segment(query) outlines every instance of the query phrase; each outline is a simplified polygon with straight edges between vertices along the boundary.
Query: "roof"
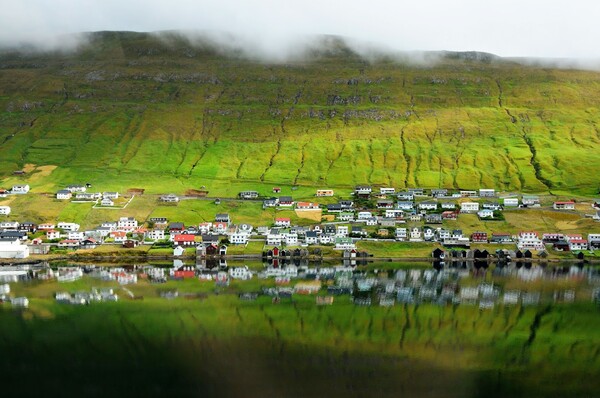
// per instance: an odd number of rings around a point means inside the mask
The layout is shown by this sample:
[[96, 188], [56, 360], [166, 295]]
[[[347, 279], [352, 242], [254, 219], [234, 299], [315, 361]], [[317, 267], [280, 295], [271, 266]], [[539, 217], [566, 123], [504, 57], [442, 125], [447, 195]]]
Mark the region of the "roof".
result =
[[64, 189], [62, 190], [60, 190], [56, 193], [59, 194], [71, 194], [71, 191]]
[[116, 237], [124, 237], [126, 236], [126, 232], [122, 231], [113, 231], [112, 233], [111, 231], [111, 236]]
[[290, 196], [281, 196], [280, 198], [279, 196], [279, 201], [282, 202], [293, 202], [293, 198]]
[[277, 218], [274, 220], [279, 221], [289, 222], [291, 219], [287, 217], [280, 217], [282, 218]]
[[554, 204], [575, 204], [575, 202], [571, 201], [558, 201], [554, 202]]
[[577, 243], [581, 244], [589, 242], [588, 241], [584, 239], [572, 239], [568, 242], [571, 243]]
[[195, 235], [187, 234], [179, 234], [174, 237], [174, 240], [177, 242], [191, 242], [195, 241]]

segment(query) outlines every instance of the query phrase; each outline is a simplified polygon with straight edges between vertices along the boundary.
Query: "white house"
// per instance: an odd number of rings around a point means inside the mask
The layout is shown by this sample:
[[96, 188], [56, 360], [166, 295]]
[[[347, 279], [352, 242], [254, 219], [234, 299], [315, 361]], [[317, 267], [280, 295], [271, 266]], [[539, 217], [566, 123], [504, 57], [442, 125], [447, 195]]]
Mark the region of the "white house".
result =
[[504, 206], [507, 207], [518, 207], [519, 205], [519, 199], [517, 198], [504, 198], [503, 201]]
[[290, 227], [291, 225], [291, 219], [289, 218], [276, 218], [275, 221], [275, 226], [282, 227]]
[[437, 208], [437, 202], [433, 201], [426, 201], [418, 204], [418, 208], [422, 210], [436, 210]]
[[68, 185], [65, 189], [73, 193], [80, 192], [86, 192], [87, 189], [86, 186], [82, 185]]
[[8, 206], [0, 206], [0, 215], [9, 215], [11, 212], [11, 208]]
[[372, 187], [371, 186], [359, 185], [355, 187], [355, 191], [354, 191], [356, 195], [370, 195], [372, 191]]
[[556, 201], [558, 202], [554, 202], [553, 207], [554, 209], [559, 210], [574, 210], [575, 208], [575, 202], [571, 201]]
[[479, 196], [482, 197], [494, 197], [496, 194], [495, 189], [479, 189]]
[[396, 228], [395, 234], [396, 238], [396, 240], [401, 241], [403, 241], [407, 239], [407, 229], [405, 228]]
[[297, 233], [286, 233], [284, 234], [283, 235], [283, 239], [286, 245], [291, 246], [297, 246], [298, 244], [298, 237]]
[[56, 198], [59, 200], [67, 200], [71, 199], [72, 195], [71, 191], [67, 190], [59, 190], [56, 194]]
[[479, 211], [478, 210], [477, 214], [479, 218], [493, 218], [494, 215], [494, 211], [490, 209], [483, 209]]
[[137, 228], [138, 224], [137, 220], [133, 217], [120, 217], [119, 221], [117, 223], [117, 227], [120, 228]]
[[334, 196], [334, 191], [330, 189], [320, 189], [316, 191], [316, 196], [319, 197], [327, 197]]
[[531, 195], [523, 195], [522, 198], [522, 204], [531, 207], [536, 207], [540, 206], [540, 201], [539, 196]]
[[119, 193], [117, 192], [103, 192], [102, 197], [103, 195], [103, 198], [113, 199], [117, 199], [119, 197]]
[[373, 217], [373, 215], [371, 212], [367, 211], [359, 211], [357, 215], [358, 220], [365, 220], [369, 219]]
[[282, 240], [282, 235], [279, 233], [268, 233], [266, 241], [267, 241], [267, 245], [274, 246], [281, 246]]
[[25, 258], [29, 257], [29, 249], [27, 245], [21, 243], [20, 239], [14, 238], [15, 239], [0, 240], [0, 258]]
[[81, 240], [85, 239], [84, 232], [74, 231], [69, 231], [67, 235], [67, 239], [72, 240]]
[[238, 232], [240, 231], [230, 234], [228, 238], [231, 244], [245, 244], [247, 243], [249, 238], [249, 234], [245, 232]]
[[381, 187], [380, 190], [380, 194], [383, 195], [391, 195], [395, 194], [395, 188], [389, 187]]
[[114, 206], [114, 203], [112, 199], [106, 197], [101, 200], [100, 205], [101, 206], [111, 207]]
[[51, 240], [60, 239], [60, 232], [55, 230], [47, 230], [46, 232], [46, 236], [48, 240]]
[[27, 184], [23, 185], [14, 185], [11, 190], [11, 193], [16, 194], [25, 194], [29, 192], [30, 190], [30, 186]]
[[146, 239], [157, 241], [158, 240], [162, 240], [165, 238], [165, 234], [164, 230], [160, 229], [152, 229], [154, 230], [147, 231], [145, 235]]
[[588, 241], [584, 239], [572, 239], [568, 241], [570, 251], [588, 250]]
[[397, 209], [387, 209], [385, 212], [385, 217], [388, 218], [392, 218], [396, 219], [403, 218], [404, 212], [403, 210]]
[[462, 203], [461, 204], [461, 213], [475, 213], [479, 211], [479, 203], [475, 202], [464, 202]]
[[356, 246], [353, 241], [352, 238], [344, 237], [337, 237], [335, 240], [335, 249], [340, 250], [351, 250], [356, 248]]
[[318, 243], [318, 236], [316, 232], [312, 231], [307, 231], [305, 237], [305, 243], [309, 245], [316, 244]]
[[339, 237], [347, 237], [349, 233], [349, 227], [344, 225], [338, 225], [336, 229], [336, 236]]
[[77, 231], [80, 229], [80, 225], [75, 223], [67, 222], [60, 222], [57, 224], [57, 228], [60, 229], [67, 231]]
[[421, 241], [422, 239], [422, 234], [421, 229], [417, 227], [413, 227], [410, 231], [410, 241]]
[[400, 201], [396, 203], [396, 208], [402, 210], [413, 210], [414, 206], [413, 202], [407, 201]]

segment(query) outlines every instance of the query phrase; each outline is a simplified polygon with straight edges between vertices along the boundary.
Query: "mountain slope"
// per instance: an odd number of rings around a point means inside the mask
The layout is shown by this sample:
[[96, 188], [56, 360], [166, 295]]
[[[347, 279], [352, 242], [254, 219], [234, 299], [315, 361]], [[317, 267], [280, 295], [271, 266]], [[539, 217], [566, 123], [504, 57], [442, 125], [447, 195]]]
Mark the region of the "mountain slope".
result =
[[505, 190], [578, 192], [588, 194], [597, 191], [600, 150], [600, 73], [528, 67], [475, 53], [428, 54], [435, 62], [428, 65], [398, 61], [391, 57], [365, 58], [336, 38], [328, 38], [298, 51], [307, 58], [281, 63], [266, 63], [249, 59], [240, 48], [223, 49], [209, 41], [190, 41], [175, 34], [159, 35], [125, 32], [91, 33], [90, 41], [73, 53], [3, 53], [0, 57], [0, 175], [7, 176], [28, 164], [59, 166], [49, 177], [31, 182], [49, 190], [67, 183], [91, 179], [105, 186], [143, 186], [151, 191], [176, 190], [211, 184], [218, 193], [234, 181], [250, 185], [298, 185], [346, 187], [359, 183], [404, 186], [464, 188], [492, 187]]

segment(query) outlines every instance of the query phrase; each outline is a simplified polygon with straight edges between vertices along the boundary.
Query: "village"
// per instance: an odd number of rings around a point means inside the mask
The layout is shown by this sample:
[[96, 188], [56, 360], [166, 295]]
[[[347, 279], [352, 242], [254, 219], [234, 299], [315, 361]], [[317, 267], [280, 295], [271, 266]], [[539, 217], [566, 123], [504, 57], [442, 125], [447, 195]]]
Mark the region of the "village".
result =
[[[500, 231], [488, 232], [444, 228], [444, 223], [455, 220], [467, 214], [475, 215], [481, 220], [502, 220], [504, 211], [517, 209], [522, 212], [543, 207], [539, 196], [522, 194], [500, 195], [493, 189], [451, 191], [447, 189], [425, 189], [415, 188], [398, 192], [393, 188], [358, 185], [349, 198], [334, 203], [320, 204], [318, 199], [334, 197], [334, 191], [330, 189], [316, 189], [315, 201], [297, 201], [291, 196], [262, 196], [256, 191], [241, 191], [236, 198], [201, 198], [211, 200], [218, 206], [223, 199], [254, 202], [264, 209], [293, 210], [300, 215], [318, 212], [320, 217], [307, 225], [293, 224], [290, 217], [275, 217], [270, 225], [252, 225], [248, 223], [235, 223], [235, 214], [215, 212], [214, 221], [190, 225], [183, 220], [170, 220], [165, 217], [152, 217], [145, 220], [138, 220], [132, 217], [121, 217], [103, 222], [94, 228], [82, 230], [80, 225], [69, 220], [55, 222], [37, 223], [26, 220], [11, 220], [11, 207], [0, 205], [0, 215], [6, 216], [0, 223], [0, 259], [24, 259], [33, 254], [42, 255], [58, 251], [93, 250], [105, 244], [131, 249], [141, 245], [173, 248], [173, 256], [180, 256], [194, 248], [196, 257], [215, 256], [227, 256], [229, 247], [256, 243], [257, 253], [271, 257], [275, 251], [276, 255], [309, 255], [308, 247], [329, 247], [343, 257], [369, 256], [357, 250], [357, 243], [363, 241], [420, 243], [425, 242], [438, 243], [437, 249], [432, 248], [430, 257], [466, 257], [465, 250], [476, 244], [497, 244], [499, 249], [510, 249], [512, 256], [519, 258], [545, 257], [549, 251], [574, 253], [582, 258], [600, 248], [600, 223], [597, 233], [564, 233], [526, 230], [513, 234]], [[56, 200], [91, 203], [95, 206], [114, 208], [116, 201], [125, 208], [134, 198], [125, 199], [117, 192], [90, 193], [90, 183], [67, 186], [55, 194]], [[574, 212], [576, 204], [574, 200], [552, 202], [549, 210], [557, 212]], [[14, 185], [11, 190], [0, 190], [0, 196], [17, 195], [31, 195], [29, 185]], [[600, 199], [591, 201], [586, 217], [600, 222]], [[159, 202], [175, 205], [184, 198], [174, 194], [165, 194], [158, 197]], [[474, 257], [487, 257], [490, 253], [477, 250]], [[272, 194], [280, 194], [281, 188], [273, 187]]]

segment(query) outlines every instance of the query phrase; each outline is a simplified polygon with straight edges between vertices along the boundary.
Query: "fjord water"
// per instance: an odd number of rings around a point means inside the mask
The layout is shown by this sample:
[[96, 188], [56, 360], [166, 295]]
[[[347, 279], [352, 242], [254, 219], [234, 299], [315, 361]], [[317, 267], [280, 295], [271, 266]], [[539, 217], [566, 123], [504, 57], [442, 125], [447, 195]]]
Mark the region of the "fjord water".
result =
[[[532, 306], [496, 304], [493, 309], [481, 309], [475, 304], [396, 303], [394, 307], [362, 307], [352, 304], [348, 297], [338, 296], [331, 307], [316, 307], [314, 297], [294, 296], [293, 300], [273, 304], [268, 296], [246, 303], [233, 293], [269, 284], [268, 280], [243, 282], [217, 292], [210, 285], [201, 297], [166, 300], [156, 292], [175, 288], [182, 292], [200, 291], [210, 282], [170, 281], [163, 285], [127, 286], [137, 294], [144, 292], [144, 300], [128, 300], [122, 295], [118, 303], [97, 303], [86, 306], [59, 305], [52, 298], [52, 291], [81, 289], [102, 284], [86, 276], [72, 286], [36, 281], [10, 284], [15, 292], [30, 294], [31, 304], [29, 310], [14, 310], [4, 303], [0, 312], [0, 370], [3, 391], [18, 396], [38, 395], [51, 396], [202, 396], [235, 397], [241, 396], [420, 397], [512, 397], [599, 396], [600, 313], [590, 294], [595, 288], [595, 273], [564, 269], [562, 274], [547, 269], [548, 278], [528, 280], [489, 270], [472, 270], [460, 283], [471, 286], [491, 282], [503, 289], [521, 289], [541, 292], [541, 302]], [[574, 303], [561, 302], [555, 291], [576, 291]], [[391, 268], [432, 268], [429, 264], [380, 264]]]

